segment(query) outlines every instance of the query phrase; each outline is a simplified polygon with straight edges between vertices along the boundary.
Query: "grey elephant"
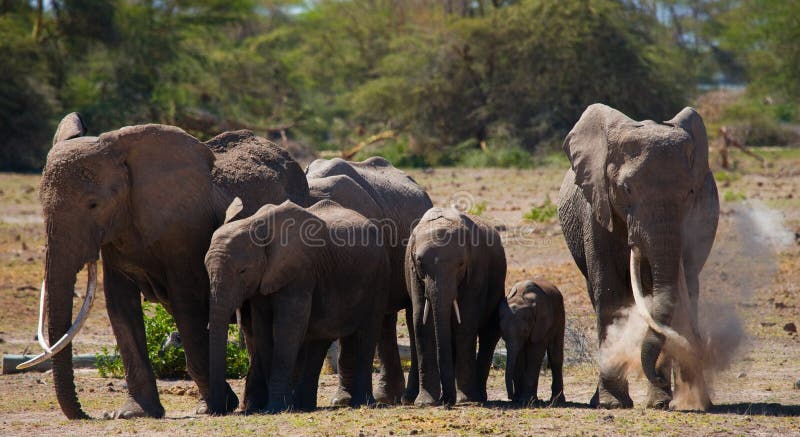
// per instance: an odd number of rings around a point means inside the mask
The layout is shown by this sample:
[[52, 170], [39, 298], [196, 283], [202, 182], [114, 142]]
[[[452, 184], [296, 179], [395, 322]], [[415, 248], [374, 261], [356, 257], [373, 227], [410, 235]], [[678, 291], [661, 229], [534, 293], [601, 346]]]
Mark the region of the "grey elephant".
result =
[[[606, 345], [608, 328], [615, 320], [621, 309], [634, 303], [649, 325], [641, 349], [641, 365], [649, 383], [648, 407], [667, 408], [671, 400], [671, 361], [677, 361], [681, 380], [675, 382], [699, 386], [701, 409], [710, 405], [697, 360], [701, 355], [697, 318], [700, 272], [710, 252], [715, 236], [719, 214], [717, 187], [708, 163], [708, 143], [702, 118], [693, 108], [685, 108], [672, 119], [663, 123], [635, 121], [606, 105], [594, 104], [587, 108], [564, 142], [563, 147], [571, 163], [561, 186], [558, 205], [558, 215], [568, 247], [578, 267], [586, 278], [590, 298], [595, 310], [601, 351]], [[602, 362], [598, 389], [590, 405], [608, 408], [632, 406], [626, 379], [618, 366], [603, 366]], [[647, 298], [652, 299], [652, 309], [648, 309]]]
[[[214, 232], [205, 262], [211, 285], [210, 310], [210, 389], [209, 408], [213, 414], [225, 414], [229, 403], [225, 380], [225, 351], [228, 322], [236, 309], [249, 299], [260, 297], [261, 301], [251, 307], [261, 315], [253, 318], [253, 328], [262, 331], [256, 335], [255, 347], [266, 366], [263, 372], [267, 382], [268, 412], [279, 412], [292, 408], [311, 409], [316, 406], [318, 378], [328, 347], [333, 340], [340, 339], [340, 356], [354, 372], [346, 387], [353, 406], [372, 403], [372, 365], [376, 344], [389, 292], [382, 288], [384, 277], [389, 274], [388, 254], [380, 244], [377, 227], [363, 216], [331, 201], [320, 201], [307, 209], [287, 200], [279, 205], [266, 205], [250, 217], [229, 222]], [[235, 204], [227, 216], [232, 219], [237, 214]]]
[[[406, 275], [413, 306], [413, 322], [419, 366], [420, 389], [415, 405], [453, 405], [456, 401], [456, 381], [459, 401], [483, 402], [487, 400], [486, 383], [495, 348], [500, 336], [498, 321], [498, 307], [504, 295], [504, 284], [506, 273], [506, 258], [499, 234], [489, 225], [453, 208], [433, 208], [427, 211], [413, 231], [406, 253]], [[476, 356], [476, 342], [479, 338], [480, 348]]]
[[[383, 287], [389, 290], [389, 301], [386, 315], [381, 328], [381, 335], [377, 350], [381, 368], [374, 394], [376, 401], [387, 404], [393, 404], [401, 401], [412, 402], [416, 398], [418, 387], [418, 373], [414, 341], [411, 302], [407, 292], [404, 271], [405, 248], [412, 229], [427, 210], [433, 206], [425, 190], [404, 172], [394, 167], [385, 158], [373, 157], [361, 162], [349, 162], [338, 158], [329, 160], [317, 159], [306, 169], [311, 199], [330, 199], [365, 216], [378, 226], [383, 244], [389, 252], [391, 272], [385, 279]], [[405, 384], [398, 350], [396, 328], [397, 312], [405, 308], [411, 341], [411, 366], [407, 388]], [[345, 405], [349, 403], [348, 393], [341, 388], [347, 384], [341, 380], [340, 388], [333, 400], [334, 405]], [[345, 362], [338, 366], [340, 378], [347, 378], [349, 373]]]
[[[104, 288], [108, 315], [124, 365], [129, 397], [115, 415], [124, 418], [139, 416], [163, 417], [164, 413], [146, 348], [140, 296], [162, 304], [174, 317], [183, 340], [188, 371], [197, 384], [203, 400], [208, 396], [208, 307], [209, 285], [203, 262], [212, 233], [223, 221], [225, 211], [233, 196], [240, 196], [250, 205], [283, 202], [286, 198], [304, 202], [309, 192], [302, 169], [282, 149], [246, 131], [224, 133], [204, 143], [175, 127], [154, 124], [128, 127], [87, 138], [85, 123], [76, 112], [65, 117], [59, 126], [42, 175], [40, 197], [46, 229], [47, 246], [39, 340], [46, 351], [32, 362], [52, 358], [55, 390], [61, 409], [69, 419], [87, 418], [78, 400], [73, 377], [71, 342], [85, 320], [96, 288], [96, 263], [102, 254]], [[78, 272], [87, 264], [90, 277], [87, 299], [75, 323], [71, 324], [73, 289]], [[238, 401], [228, 386], [228, 411], [236, 408]], [[48, 335], [43, 334], [43, 319], [49, 320]], [[203, 401], [197, 411], [205, 412]]]
[[502, 337], [506, 345], [507, 355], [505, 377], [508, 399], [530, 405], [538, 402], [538, 380], [544, 357], [546, 352], [552, 377], [550, 405], [565, 404], [565, 397], [563, 391], [563, 370], [565, 319], [563, 296], [554, 285], [542, 279], [535, 279], [516, 283], [502, 302], [499, 309], [499, 320]]

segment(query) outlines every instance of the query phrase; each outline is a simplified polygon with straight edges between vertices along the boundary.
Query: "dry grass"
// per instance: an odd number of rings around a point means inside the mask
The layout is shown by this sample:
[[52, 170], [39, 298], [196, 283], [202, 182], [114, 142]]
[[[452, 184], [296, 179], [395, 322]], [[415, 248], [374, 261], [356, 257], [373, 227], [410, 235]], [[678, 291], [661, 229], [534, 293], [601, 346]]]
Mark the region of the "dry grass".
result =
[[[164, 420], [107, 421], [103, 420], [72, 422], [64, 420], [55, 402], [50, 374], [0, 375], [0, 433], [5, 435], [38, 434], [203, 434], [226, 435], [263, 434], [356, 434], [373, 435], [446, 434], [489, 434], [528, 435], [542, 432], [560, 434], [762, 434], [767, 435], [800, 434], [800, 391], [793, 388], [800, 375], [800, 339], [782, 329], [786, 323], [799, 323], [800, 251], [794, 244], [762, 263], [753, 263], [754, 254], [743, 247], [733, 221], [735, 204], [724, 204], [716, 251], [704, 273], [704, 299], [729, 301], [742, 317], [748, 336], [744, 350], [734, 364], [715, 378], [713, 399], [716, 406], [707, 414], [643, 410], [644, 382], [632, 381], [632, 396], [637, 404], [635, 409], [611, 411], [589, 409], [586, 404], [595, 388], [597, 371], [594, 361], [572, 360], [565, 370], [566, 397], [571, 403], [565, 408], [516, 409], [506, 403], [502, 369], [492, 370], [489, 382], [491, 400], [487, 406], [459, 405], [452, 409], [411, 407], [348, 409], [325, 409], [312, 413], [293, 413], [215, 418], [195, 416], [196, 390], [192, 381], [158, 381], [168, 418]], [[501, 226], [509, 264], [508, 286], [521, 279], [542, 275], [558, 285], [564, 295], [569, 326], [585, 341], [589, 354], [595, 353], [595, 321], [583, 279], [568, 254], [556, 220], [543, 223], [526, 222], [522, 216], [547, 198], [556, 199], [564, 169], [547, 167], [533, 170], [453, 169], [416, 170], [409, 172], [428, 189], [436, 205], [468, 202], [486, 204], [481, 216]], [[36, 192], [37, 176], [0, 174], [0, 351], [17, 354], [34, 345], [38, 291], [42, 270], [42, 226], [29, 219], [37, 214]], [[726, 178], [719, 191], [734, 190], [782, 212], [792, 231], [800, 224], [800, 198], [795, 199], [800, 180], [796, 175], [800, 154], [781, 150], [767, 153], [773, 165], [764, 168], [735, 153], [737, 177]], [[76, 380], [85, 409], [95, 418], [120, 405], [126, 396], [122, 380], [100, 379], [95, 372], [81, 371]], [[75, 343], [79, 352], [92, 352], [113, 343], [101, 295], [88, 324]], [[326, 375], [321, 378], [320, 405], [327, 405], [335, 387], [335, 376]], [[540, 397], [548, 397], [549, 375], [541, 376]], [[232, 381], [238, 393], [242, 393], [242, 381]], [[578, 353], [568, 348], [568, 359]]]

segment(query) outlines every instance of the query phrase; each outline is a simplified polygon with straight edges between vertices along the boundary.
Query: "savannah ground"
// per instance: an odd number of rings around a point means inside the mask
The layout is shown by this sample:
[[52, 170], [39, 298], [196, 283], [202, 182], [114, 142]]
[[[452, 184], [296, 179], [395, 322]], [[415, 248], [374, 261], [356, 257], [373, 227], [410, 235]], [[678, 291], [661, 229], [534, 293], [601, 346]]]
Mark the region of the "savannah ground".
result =
[[[548, 199], [555, 202], [567, 161], [557, 158], [531, 170], [443, 168], [409, 171], [429, 192], [436, 205], [458, 204], [495, 223], [502, 231], [509, 264], [507, 287], [521, 279], [539, 275], [553, 281], [565, 296], [568, 329], [565, 374], [566, 408], [515, 408], [506, 403], [502, 368], [491, 370], [489, 405], [458, 405], [451, 409], [403, 407], [348, 409], [322, 408], [317, 412], [213, 418], [193, 415], [197, 400], [196, 386], [189, 380], [158, 381], [167, 419], [102, 420], [103, 413], [118, 408], [127, 396], [123, 379], [100, 378], [94, 370], [76, 370], [76, 383], [84, 409], [96, 420], [67, 422], [57, 406], [49, 373], [0, 375], [0, 435], [62, 434], [69, 435], [138, 434], [380, 434], [496, 434], [525, 435], [543, 432], [559, 434], [711, 434], [800, 435], [800, 391], [794, 384], [800, 379], [800, 340], [789, 324], [800, 325], [800, 249], [793, 234], [800, 226], [800, 149], [758, 151], [768, 159], [766, 168], [734, 152], [737, 171], [716, 173], [723, 206], [716, 243], [701, 280], [702, 323], [721, 317], [745, 329], [740, 349], [729, 368], [713, 375], [713, 408], [707, 413], [653, 411], [642, 408], [646, 389], [643, 380], [632, 378], [631, 390], [636, 407], [630, 410], [595, 410], [587, 407], [597, 379], [595, 322], [584, 281], [568, 253]], [[35, 335], [38, 306], [38, 289], [43, 273], [44, 239], [37, 198], [38, 175], [0, 174], [0, 352], [9, 354], [38, 353]], [[74, 353], [92, 353], [114, 343], [101, 292], [94, 309], [74, 345]], [[319, 405], [327, 405], [335, 389], [336, 376], [322, 375]], [[540, 378], [539, 397], [549, 398], [549, 373]], [[233, 380], [233, 387], [241, 394], [244, 381]], [[84, 277], [80, 277], [78, 287], [82, 295]]]

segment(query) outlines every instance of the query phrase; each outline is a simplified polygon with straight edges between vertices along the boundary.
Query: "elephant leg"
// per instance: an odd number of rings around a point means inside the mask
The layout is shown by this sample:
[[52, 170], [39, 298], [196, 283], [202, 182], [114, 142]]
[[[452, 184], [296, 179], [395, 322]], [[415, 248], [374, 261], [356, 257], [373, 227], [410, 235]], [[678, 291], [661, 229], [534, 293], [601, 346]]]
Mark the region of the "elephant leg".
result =
[[494, 352], [500, 337], [499, 324], [490, 323], [490, 327], [484, 330], [479, 337], [479, 348], [476, 367], [477, 374], [476, 379], [478, 395], [478, 400], [485, 403], [488, 399], [487, 390], [487, 382], [494, 357]]
[[[206, 404], [209, 394], [209, 338], [207, 328], [208, 324], [208, 302], [195, 302], [183, 297], [191, 295], [186, 292], [182, 293], [177, 291], [172, 295], [176, 297], [170, 301], [173, 316], [180, 334], [186, 358], [187, 371], [197, 385], [202, 399], [196, 411], [197, 414], [208, 414], [208, 408]], [[226, 382], [226, 410], [232, 413], [238, 406], [238, 398], [230, 386]]]
[[524, 351], [526, 358], [526, 364], [524, 380], [524, 386], [523, 390], [524, 396], [521, 400], [527, 404], [532, 405], [538, 401], [538, 384], [540, 376], [542, 364], [546, 350], [545, 344], [541, 343], [527, 344]]
[[273, 296], [273, 350], [272, 363], [269, 381], [269, 399], [267, 411], [271, 413], [276, 413], [287, 411], [293, 404], [293, 392], [298, 355], [303, 344], [309, 321], [311, 309], [311, 299], [306, 290], [293, 287], [289, 287]]
[[340, 356], [350, 356], [353, 363], [355, 363], [352, 389], [350, 392], [351, 396], [350, 407], [358, 407], [364, 405], [371, 405], [375, 403], [372, 393], [372, 368], [375, 350], [375, 346], [374, 335], [364, 330], [360, 330], [349, 336], [340, 339]]
[[563, 345], [564, 331], [562, 328], [559, 334], [555, 338], [551, 339], [547, 349], [547, 355], [552, 377], [551, 388], [551, 392], [550, 405], [562, 405], [566, 402], [563, 390]]
[[478, 392], [477, 381], [476, 343], [477, 335], [464, 329], [460, 329], [456, 328], [454, 333], [455, 341], [454, 349], [455, 351], [455, 370], [458, 400], [460, 402], [480, 402], [481, 400]]
[[165, 412], [160, 402], [156, 381], [147, 352], [140, 292], [135, 285], [117, 271], [104, 264], [104, 290], [108, 315], [124, 366], [126, 381], [128, 388], [128, 398], [121, 408], [114, 413], [115, 418], [128, 418], [148, 416], [158, 418], [163, 417]]
[[405, 309], [405, 313], [410, 342], [410, 367], [408, 375], [408, 379], [405, 392], [402, 399], [402, 404], [407, 405], [413, 404], [419, 392], [419, 370], [417, 352], [415, 337], [415, 332], [413, 322], [413, 310], [409, 307]]
[[301, 373], [295, 391], [295, 407], [300, 410], [305, 411], [311, 411], [317, 408], [317, 399], [319, 379], [320, 372], [330, 345], [332, 341], [326, 340], [315, 340], [307, 342], [304, 346], [305, 355]]
[[[600, 376], [597, 391], [589, 406], [610, 409], [617, 408], [633, 408], [633, 402], [629, 395], [628, 381], [623, 367], [614, 363], [601, 363]], [[608, 347], [606, 344], [606, 330], [614, 321], [614, 314], [619, 306], [612, 303], [603, 302], [603, 299], [597, 299], [598, 332], [600, 339], [600, 348]]]
[[269, 398], [268, 385], [273, 346], [272, 316], [268, 298], [264, 296], [257, 296], [249, 301], [249, 305], [242, 309], [242, 328], [244, 332], [250, 360], [250, 364], [244, 390], [244, 411], [253, 412], [266, 409]]
[[332, 406], [342, 407], [350, 405], [355, 383], [354, 379], [356, 371], [357, 364], [355, 360], [355, 356], [353, 353], [343, 354], [342, 339], [337, 340], [338, 349], [337, 368], [338, 386], [337, 391], [331, 402]]
[[397, 342], [397, 334], [396, 330], [397, 316], [397, 312], [392, 312], [383, 317], [379, 342], [378, 341], [377, 353], [380, 360], [380, 372], [374, 394], [374, 398], [378, 403], [389, 404], [395, 404], [400, 402], [404, 392], [405, 384]]

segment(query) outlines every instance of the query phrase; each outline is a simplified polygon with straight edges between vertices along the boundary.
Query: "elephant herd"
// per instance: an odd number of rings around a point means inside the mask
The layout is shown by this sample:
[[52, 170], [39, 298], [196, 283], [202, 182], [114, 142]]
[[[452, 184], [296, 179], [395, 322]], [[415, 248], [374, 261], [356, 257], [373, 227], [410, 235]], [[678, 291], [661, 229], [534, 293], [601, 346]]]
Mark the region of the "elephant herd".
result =
[[[38, 341], [45, 351], [22, 366], [52, 359], [56, 399], [68, 419], [86, 418], [74, 386], [71, 343], [84, 323], [95, 294], [97, 262], [101, 261], [106, 307], [125, 370], [129, 396], [114, 414], [117, 418], [164, 415], [146, 348], [141, 299], [161, 303], [174, 317], [185, 349], [187, 369], [202, 395], [197, 414], [225, 414], [235, 410], [275, 412], [316, 408], [319, 373], [331, 342], [339, 341], [338, 388], [332, 403], [342, 406], [411, 403], [422, 406], [487, 401], [486, 385], [495, 347], [501, 336], [507, 345], [506, 388], [511, 401], [536, 402], [539, 370], [546, 352], [553, 375], [551, 403], [564, 403], [562, 370], [565, 320], [564, 300], [555, 286], [540, 278], [519, 283], [505, 293], [506, 259], [500, 235], [492, 225], [456, 209], [434, 207], [423, 187], [381, 157], [353, 163], [338, 159], [313, 161], [305, 171], [282, 149], [248, 131], [226, 132], [203, 143], [177, 127], [151, 124], [126, 127], [91, 138], [80, 115], [73, 112], [60, 121], [41, 179], [40, 196], [46, 229], [46, 266], [41, 298]], [[719, 212], [716, 186], [708, 165], [708, 146], [703, 121], [690, 107], [664, 123], [634, 121], [610, 107], [597, 104], [588, 107], [563, 143], [570, 162], [559, 196], [558, 215], [569, 250], [583, 275], [596, 313], [600, 347], [607, 342], [607, 330], [625, 307], [634, 305], [649, 324], [641, 348], [641, 364], [649, 383], [648, 407], [668, 408], [672, 397], [672, 369], [675, 364], [676, 384], [702, 385], [700, 336], [697, 325], [698, 277], [714, 240]], [[224, 378], [228, 324], [239, 322], [251, 361], [241, 402]], [[623, 370], [602, 364], [593, 407], [632, 407]], [[396, 326], [398, 311], [404, 310], [411, 341], [411, 369], [405, 379], [398, 350]], [[72, 323], [72, 297], [77, 275], [85, 265], [90, 275], [84, 305]], [[377, 353], [381, 371], [373, 388], [373, 358]], [[702, 408], [711, 404], [703, 391]]]

